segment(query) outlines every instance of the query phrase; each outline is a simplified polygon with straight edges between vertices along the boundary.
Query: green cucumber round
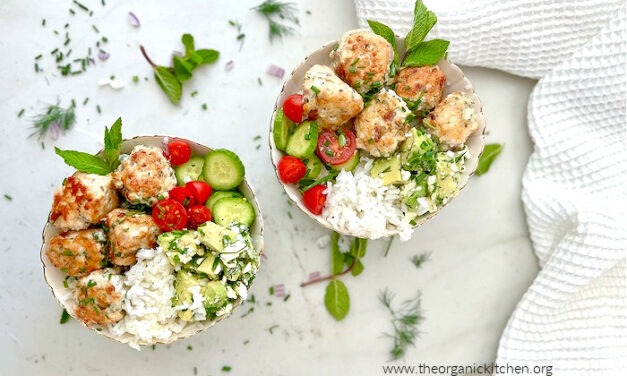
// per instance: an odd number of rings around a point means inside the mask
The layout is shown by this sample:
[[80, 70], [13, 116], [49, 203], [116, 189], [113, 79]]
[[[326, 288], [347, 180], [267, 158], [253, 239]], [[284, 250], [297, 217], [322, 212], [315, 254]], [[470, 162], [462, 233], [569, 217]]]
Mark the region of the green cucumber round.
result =
[[244, 198], [222, 198], [215, 203], [212, 213], [215, 223], [224, 226], [229, 226], [235, 223], [241, 223], [248, 227], [251, 226], [255, 218], [255, 213], [251, 204]]
[[205, 161], [204, 157], [191, 157], [190, 160], [180, 165], [174, 167], [175, 175], [177, 180], [177, 184], [182, 186], [183, 185], [190, 181], [198, 180], [202, 180], [203, 168]]
[[204, 179], [213, 189], [220, 190], [230, 190], [239, 186], [243, 181], [245, 173], [245, 168], [239, 157], [231, 151], [226, 149], [216, 149], [208, 154], [205, 158], [203, 171]]
[[291, 156], [302, 159], [309, 157], [313, 155], [317, 145], [318, 133], [318, 127], [316, 123], [312, 121], [305, 121], [297, 127], [291, 137], [289, 137], [285, 150], [286, 153]]
[[342, 170], [342, 169], [350, 172], [351, 171], [359, 164], [360, 156], [358, 151], [356, 150], [354, 154], [352, 155], [350, 159], [343, 163], [338, 165], [329, 165], [332, 169], [338, 171]]
[[278, 109], [276, 113], [273, 125], [273, 137], [275, 145], [278, 150], [285, 151], [289, 137], [293, 127], [293, 122], [287, 118], [284, 114], [282, 109]]
[[214, 205], [220, 200], [224, 198], [241, 198], [242, 196], [239, 192], [235, 191], [214, 191], [209, 198], [205, 204], [206, 207], [210, 209], [211, 212], [213, 212]]

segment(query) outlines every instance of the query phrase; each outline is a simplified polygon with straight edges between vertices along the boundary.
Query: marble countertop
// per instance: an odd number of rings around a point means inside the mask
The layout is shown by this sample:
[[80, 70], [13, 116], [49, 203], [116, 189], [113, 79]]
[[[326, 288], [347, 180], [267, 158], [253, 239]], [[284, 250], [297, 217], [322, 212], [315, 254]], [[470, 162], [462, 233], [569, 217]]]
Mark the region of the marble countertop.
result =
[[[310, 272], [328, 272], [331, 253], [317, 241], [328, 233], [295, 207], [290, 207], [272, 170], [266, 137], [273, 105], [283, 81], [265, 73], [270, 63], [284, 67], [287, 73], [311, 51], [357, 26], [352, 0], [295, 1], [301, 23], [296, 34], [270, 45], [266, 21], [250, 10], [259, 0], [231, 2], [181, 1], [106, 1], [105, 7], [98, 1], [84, 1], [95, 11], [91, 18], [70, 1], [6, 1], [0, 2], [0, 81], [4, 90], [0, 94], [0, 149], [2, 153], [0, 191], [0, 314], [0, 375], [111, 375], [130, 370], [137, 375], [218, 375], [228, 365], [234, 375], [382, 374], [381, 366], [395, 363], [445, 365], [493, 362], [499, 338], [513, 309], [539, 270], [527, 232], [520, 195], [522, 174], [532, 147], [526, 128], [527, 98], [535, 82], [489, 69], [462, 67], [481, 97], [488, 126], [487, 142], [505, 143], [505, 150], [487, 175], [472, 178], [460, 196], [439, 215], [416, 231], [409, 242], [394, 242], [388, 257], [383, 256], [386, 241], [370, 241], [363, 275], [343, 277], [352, 297], [350, 314], [338, 323], [323, 308], [324, 284], [299, 288]], [[241, 156], [264, 212], [266, 259], [252, 289], [256, 303], [243, 305], [230, 319], [201, 334], [176, 343], [138, 351], [92, 333], [74, 321], [59, 325], [61, 310], [45, 283], [39, 258], [41, 235], [54, 190], [71, 171], [54, 153], [54, 147], [94, 151], [101, 147], [102, 131], [118, 117], [122, 117], [124, 136], [161, 134], [183, 136], [207, 145], [230, 148]], [[138, 47], [142, 43], [155, 61], [166, 63], [173, 50], [181, 50], [180, 37], [186, 31], [195, 36], [197, 47], [217, 48], [222, 55], [216, 64], [198, 69], [185, 85], [182, 104], [173, 107], [158, 87]], [[392, 330], [388, 313], [378, 300], [378, 292], [387, 288], [396, 293], [398, 300], [411, 298], [421, 290], [424, 318], [419, 339], [402, 362], [388, 363], [392, 340], [383, 334]], [[48, 53], [64, 40], [52, 33], [67, 24], [77, 54], [105, 35], [109, 59], [89, 68], [84, 75], [60, 77]], [[77, 125], [56, 140], [45, 139], [45, 149], [33, 138], [30, 119], [46, 105], [58, 101], [65, 106], [74, 98], [77, 103]], [[113, 75], [127, 84], [121, 91], [98, 86], [98, 82]], [[239, 20], [246, 35], [241, 51], [229, 19]], [[408, 259], [428, 250], [432, 259], [418, 269]], [[270, 295], [269, 287], [284, 283], [290, 300]], [[141, 19], [141, 27], [133, 28], [127, 19], [130, 10]], [[43, 73], [34, 73], [34, 57], [41, 53]], [[226, 71], [225, 64], [233, 59], [234, 69]], [[242, 318], [251, 306], [255, 310]], [[141, 82], [131, 82], [136, 74]]]

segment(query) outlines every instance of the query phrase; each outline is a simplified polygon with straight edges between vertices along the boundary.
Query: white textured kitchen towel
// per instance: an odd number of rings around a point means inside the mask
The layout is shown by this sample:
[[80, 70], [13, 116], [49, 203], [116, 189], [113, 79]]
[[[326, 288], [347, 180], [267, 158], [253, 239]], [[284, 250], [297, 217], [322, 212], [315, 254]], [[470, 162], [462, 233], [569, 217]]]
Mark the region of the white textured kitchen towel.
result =
[[[531, 238], [542, 269], [512, 315], [500, 341], [497, 362], [522, 363], [551, 365], [556, 375], [627, 375], [627, 217], [626, 28], [625, 1], [509, 0], [481, 0], [476, 2], [447, 2], [448, 10], [443, 10], [442, 2], [424, 1], [438, 16], [438, 24], [431, 35], [451, 40], [449, 56], [455, 63], [489, 67], [540, 79], [531, 96], [528, 108], [529, 131], [535, 146], [523, 178], [523, 198]], [[388, 25], [403, 36], [412, 23], [413, 0], [355, 0], [360, 25], [366, 27], [365, 19], [375, 19]]]

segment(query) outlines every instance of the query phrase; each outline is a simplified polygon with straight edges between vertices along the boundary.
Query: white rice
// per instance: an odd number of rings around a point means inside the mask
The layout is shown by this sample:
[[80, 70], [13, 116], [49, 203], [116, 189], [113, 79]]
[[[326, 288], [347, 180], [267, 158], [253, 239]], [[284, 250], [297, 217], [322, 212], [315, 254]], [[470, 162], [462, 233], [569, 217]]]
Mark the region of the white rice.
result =
[[185, 327], [185, 322], [177, 318], [176, 310], [172, 305], [172, 299], [175, 294], [174, 284], [175, 278], [174, 270], [167, 257], [159, 247], [152, 249], [143, 249], [137, 252], [137, 263], [126, 272], [124, 284], [126, 290], [123, 300], [123, 307], [126, 313], [124, 319], [108, 327], [112, 335], [119, 336], [130, 334], [135, 336], [135, 342], [151, 342], [169, 339], [173, 333], [179, 333]]
[[357, 237], [375, 239], [398, 234], [401, 240], [405, 241], [410, 239], [413, 229], [403, 214], [399, 188], [392, 186], [384, 186], [381, 179], [371, 177], [369, 173], [373, 162], [370, 158], [362, 157], [359, 164], [353, 172], [341, 171], [334, 182], [328, 182], [326, 191], [327, 197], [322, 217], [334, 227], [350, 233]]

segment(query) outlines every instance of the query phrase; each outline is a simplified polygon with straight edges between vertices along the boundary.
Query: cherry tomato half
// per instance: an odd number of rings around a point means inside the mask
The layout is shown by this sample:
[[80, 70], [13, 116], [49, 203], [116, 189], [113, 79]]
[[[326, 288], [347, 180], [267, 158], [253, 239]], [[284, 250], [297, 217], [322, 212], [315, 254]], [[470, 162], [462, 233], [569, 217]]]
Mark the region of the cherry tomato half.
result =
[[302, 95], [298, 94], [293, 94], [286, 98], [283, 104], [283, 111], [286, 116], [292, 121], [299, 124], [302, 120], [303, 114], [303, 102]]
[[188, 222], [187, 227], [191, 229], [196, 229], [204, 223], [212, 220], [212, 215], [210, 211], [206, 206], [202, 205], [198, 205], [188, 208]]
[[197, 203], [194, 194], [185, 186], [178, 186], [173, 188], [169, 192], [169, 198], [176, 201], [180, 203], [185, 207], [189, 207], [194, 205]]
[[324, 131], [319, 136], [316, 150], [317, 154], [325, 163], [333, 165], [338, 165], [346, 162], [352, 157], [356, 150], [356, 139], [355, 135], [351, 130], [345, 129], [346, 130], [330, 131]]
[[322, 213], [326, 200], [326, 193], [324, 193], [327, 185], [317, 185], [303, 192], [303, 200], [305, 207], [315, 215], [319, 215]]
[[186, 227], [188, 217], [184, 206], [180, 203], [172, 199], [167, 199], [157, 202], [152, 209], [152, 216], [154, 221], [161, 230], [166, 231], [180, 230]]
[[168, 152], [167, 156], [172, 166], [177, 166], [187, 162], [191, 156], [191, 149], [187, 142], [180, 140], [175, 140], [168, 143]]
[[212, 192], [212, 189], [210, 185], [203, 181], [190, 181], [185, 184], [185, 186], [191, 193], [194, 196], [196, 205], [204, 205], [207, 200], [210, 196]]
[[282, 181], [287, 184], [295, 183], [302, 179], [306, 174], [307, 170], [306, 166], [300, 159], [290, 156], [283, 156], [278, 164], [278, 170], [279, 176]]

